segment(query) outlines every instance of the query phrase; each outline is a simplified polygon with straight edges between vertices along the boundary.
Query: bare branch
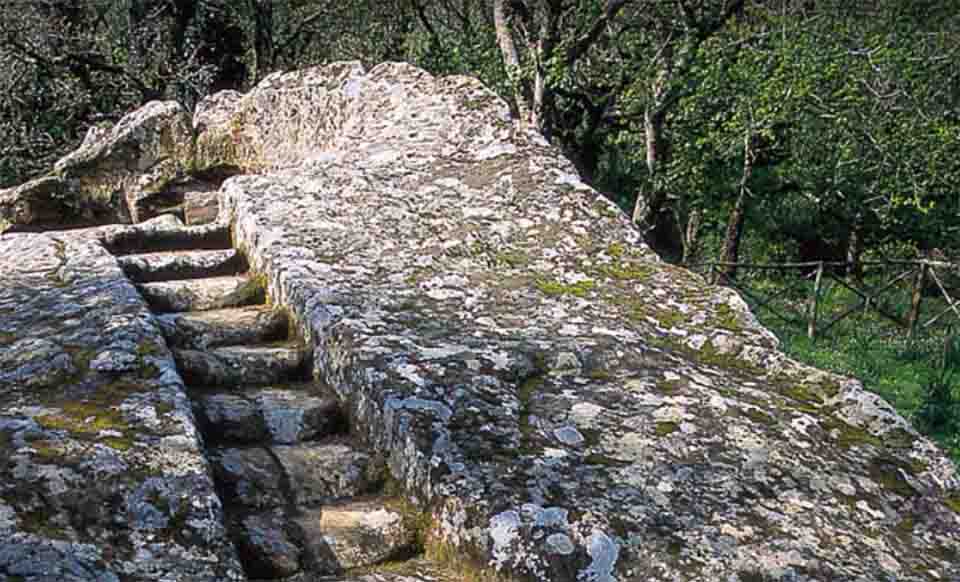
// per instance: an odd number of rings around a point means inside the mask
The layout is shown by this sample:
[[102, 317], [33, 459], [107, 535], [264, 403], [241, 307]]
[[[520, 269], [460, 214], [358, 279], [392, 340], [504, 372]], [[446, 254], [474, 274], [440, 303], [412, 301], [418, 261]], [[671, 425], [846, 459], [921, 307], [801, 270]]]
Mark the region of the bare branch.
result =
[[302, 34], [315, 22], [328, 14], [323, 10], [318, 10], [318, 11], [302, 20], [299, 25], [285, 40], [276, 50], [276, 54], [285, 54], [288, 48], [299, 39]]
[[2, 44], [16, 51], [47, 68], [65, 68], [69, 69], [71, 65], [82, 65], [94, 71], [102, 72], [121, 77], [137, 88], [144, 100], [155, 97], [155, 92], [140, 79], [133, 75], [124, 68], [106, 63], [95, 56], [82, 53], [67, 53], [54, 57], [48, 57], [26, 46], [12, 38], [7, 37]]
[[597, 40], [606, 29], [609, 24], [631, 0], [608, 0], [604, 12], [593, 24], [590, 29], [574, 42], [568, 50], [566, 57], [568, 66], [573, 65]]

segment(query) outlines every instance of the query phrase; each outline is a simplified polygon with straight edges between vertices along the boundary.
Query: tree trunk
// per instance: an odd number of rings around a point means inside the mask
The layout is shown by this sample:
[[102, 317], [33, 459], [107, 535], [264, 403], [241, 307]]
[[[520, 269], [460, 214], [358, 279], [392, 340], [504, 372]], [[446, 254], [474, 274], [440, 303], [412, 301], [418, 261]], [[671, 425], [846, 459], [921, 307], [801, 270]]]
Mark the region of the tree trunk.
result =
[[525, 97], [522, 75], [518, 53], [513, 39], [512, 32], [505, 6], [505, 0], [494, 0], [493, 7], [495, 30], [502, 57], [513, 89], [514, 112], [518, 119], [521, 127], [526, 127], [530, 117], [530, 109]]
[[862, 212], [857, 212], [849, 233], [848, 240], [846, 258], [848, 264], [847, 269], [847, 274], [855, 282], [859, 284], [863, 283], [862, 255], [864, 251], [862, 235], [863, 227], [863, 216]]
[[145, 51], [143, 43], [146, 38], [141, 29], [145, 16], [145, 11], [141, 0], [130, 0], [128, 5], [127, 18], [128, 50], [129, 48], [128, 63], [132, 69], [137, 70], [141, 67], [145, 57]]
[[644, 120], [646, 155], [646, 161], [648, 172], [648, 180], [646, 186], [637, 196], [633, 215], [633, 219], [645, 233], [649, 233], [656, 225], [658, 216], [663, 208], [666, 197], [666, 192], [663, 186], [662, 168], [668, 161], [669, 152], [663, 135], [665, 112], [648, 107], [644, 113]]
[[644, 111], [644, 126], [648, 182], [643, 192], [639, 193], [634, 211], [633, 219], [648, 236], [648, 242], [655, 247], [659, 246], [656, 240], [650, 240], [649, 236], [657, 225], [658, 218], [666, 201], [667, 193], [665, 188], [664, 169], [669, 161], [669, 145], [664, 135], [664, 128], [666, 119], [670, 86], [674, 70], [674, 55], [672, 45], [668, 42], [656, 56], [657, 73], [651, 84], [651, 99]]
[[254, 0], [253, 5], [255, 29], [255, 43], [256, 73], [254, 82], [261, 80], [273, 70], [274, 64], [273, 19], [273, 0]]
[[736, 280], [737, 274], [736, 264], [739, 259], [739, 249], [745, 222], [749, 193], [748, 182], [752, 174], [754, 153], [752, 146], [753, 135], [751, 131], [747, 130], [744, 136], [744, 158], [742, 174], [737, 198], [728, 220], [720, 262], [729, 264], [720, 267], [717, 283], [731, 282]]
[[195, 16], [196, 9], [195, 0], [175, 0], [172, 4], [173, 9], [172, 38], [171, 55], [175, 64], [170, 68], [176, 68], [184, 59], [186, 51], [187, 33], [189, 27]]
[[552, 140], [555, 120], [553, 116], [554, 110], [554, 95], [552, 91], [547, 85], [547, 72], [556, 49], [560, 41], [560, 13], [555, 3], [545, 0], [541, 0], [536, 4], [539, 15], [538, 35], [535, 48], [536, 64], [530, 115], [530, 126], [542, 132], [546, 139]]
[[702, 210], [698, 208], [694, 208], [689, 214], [686, 225], [682, 234], [683, 253], [682, 258], [682, 264], [689, 267], [699, 259], [700, 247], [700, 231], [702, 224]]

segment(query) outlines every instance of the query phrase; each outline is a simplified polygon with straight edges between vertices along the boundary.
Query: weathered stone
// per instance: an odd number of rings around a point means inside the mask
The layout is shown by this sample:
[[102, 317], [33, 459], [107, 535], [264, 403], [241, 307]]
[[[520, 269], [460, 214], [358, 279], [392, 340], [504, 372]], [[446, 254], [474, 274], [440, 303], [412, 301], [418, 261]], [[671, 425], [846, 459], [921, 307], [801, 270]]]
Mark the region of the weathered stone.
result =
[[[195, 168], [199, 171], [228, 167], [241, 169], [246, 172], [298, 163], [315, 156], [330, 146], [342, 124], [354, 114], [360, 113], [360, 101], [352, 103], [344, 93], [344, 85], [359, 77], [363, 67], [358, 63], [336, 63], [326, 67], [323, 74], [310, 73], [274, 74], [262, 80], [259, 90], [240, 96], [234, 92], [218, 93], [199, 102], [194, 120], [197, 133]], [[246, 123], [256, 118], [257, 123]]]
[[369, 455], [344, 442], [326, 442], [322, 443], [291, 446], [273, 446], [272, 451], [283, 468], [289, 480], [293, 501], [299, 505], [309, 505], [369, 493], [383, 476], [379, 474]]
[[304, 511], [294, 518], [303, 533], [307, 551], [316, 556], [333, 555], [338, 566], [343, 569], [358, 568], [377, 564], [409, 551], [415, 541], [415, 534], [398, 510], [394, 510], [388, 499], [370, 498], [368, 499], [343, 501]]
[[226, 345], [265, 343], [284, 338], [287, 332], [288, 322], [285, 311], [266, 305], [256, 305], [239, 308], [167, 314], [161, 315], [157, 318], [168, 342], [173, 346], [201, 350]]
[[469, 575], [464, 572], [440, 566], [433, 562], [420, 558], [413, 558], [400, 563], [393, 562], [388, 564], [380, 572], [377, 566], [369, 568], [367, 572], [346, 577], [338, 582], [463, 582]]
[[269, 436], [261, 412], [254, 402], [242, 395], [227, 393], [212, 393], [210, 394], [193, 394], [194, 410], [201, 430], [209, 444], [219, 442], [237, 444], [261, 442]]
[[219, 200], [219, 194], [216, 192], [208, 192], [192, 191], [186, 193], [184, 197], [183, 207], [184, 219], [187, 224], [192, 225], [199, 225], [212, 223], [216, 221], [218, 216], [220, 207]]
[[127, 276], [134, 282], [151, 282], [178, 279], [186, 279], [230, 275], [235, 275], [243, 269], [242, 257], [234, 248], [225, 250], [169, 252], [128, 255], [118, 257], [118, 261]]
[[184, 178], [168, 184], [161, 190], [136, 193], [127, 198], [131, 216], [135, 222], [141, 222], [166, 213], [178, 215], [186, 224], [206, 224], [216, 221], [219, 204], [216, 192], [222, 180], [201, 180], [193, 178]]
[[181, 373], [188, 384], [196, 386], [242, 386], [273, 384], [300, 379], [304, 376], [306, 352], [300, 347], [295, 345], [288, 346], [228, 346], [216, 348], [207, 351], [175, 349], [174, 356]]
[[37, 179], [17, 187], [0, 191], [0, 233], [9, 230], [22, 230], [26, 227], [38, 227], [62, 225], [72, 225], [108, 221], [114, 218], [113, 210], [108, 206], [95, 201], [86, 202], [70, 200], [70, 196], [60, 178], [50, 176]]
[[339, 402], [333, 394], [321, 394], [311, 385], [286, 384], [286, 389], [273, 388], [248, 392], [248, 397], [252, 398], [260, 411], [272, 442], [283, 444], [292, 444], [319, 438], [343, 427], [344, 423], [339, 406]]
[[233, 447], [213, 450], [210, 455], [216, 479], [226, 503], [252, 508], [272, 508], [283, 507], [287, 502], [282, 486], [284, 477], [281, 469], [270, 450], [260, 447], [237, 448]]
[[163, 215], [139, 224], [127, 226], [111, 226], [91, 229], [86, 233], [74, 233], [98, 241], [114, 254], [119, 255], [170, 251], [230, 249], [232, 245], [229, 224], [219, 223], [197, 226], [185, 226], [181, 220], [171, 215]]
[[205, 393], [194, 396], [195, 410], [204, 434], [213, 435], [215, 439], [239, 443], [246, 442], [268, 442], [284, 444], [292, 444], [320, 438], [343, 426], [338, 400], [331, 395], [323, 397], [312, 395], [311, 385], [287, 385], [284, 389], [274, 388], [247, 390], [242, 393]]
[[142, 192], [135, 194], [128, 194], [126, 201], [128, 206], [131, 222], [138, 223], [160, 216], [167, 215], [174, 216], [185, 223], [184, 200], [183, 193], [164, 190], [159, 192]]
[[264, 298], [263, 289], [258, 282], [245, 276], [221, 276], [213, 278], [164, 281], [139, 284], [137, 288], [154, 311], [161, 312], [175, 312], [213, 310], [262, 303]]
[[[198, 136], [193, 168], [212, 174], [256, 170], [258, 175], [237, 176], [223, 183], [220, 222], [210, 229], [248, 254], [252, 268], [265, 279], [272, 302], [290, 309], [314, 355], [313, 373], [348, 409], [352, 437], [369, 447], [371, 458], [386, 458], [392, 485], [431, 508], [427, 553], [462, 559], [486, 570], [481, 575], [546, 582], [863, 581], [933, 582], [957, 578], [960, 563], [960, 481], [955, 466], [882, 399], [863, 390], [859, 383], [797, 364], [778, 351], [775, 336], [761, 326], [735, 293], [663, 262], [642, 244], [641, 235], [619, 209], [578, 180], [574, 168], [538, 134], [515, 129], [506, 104], [471, 78], [439, 78], [394, 62], [366, 71], [358, 63], [329, 66], [270, 76], [247, 95], [228, 93], [203, 101], [195, 120]], [[103, 475], [126, 475], [129, 457], [89, 445], [128, 435], [111, 415], [88, 424], [87, 410], [37, 403], [37, 396], [75, 385], [73, 370], [84, 370], [102, 352], [103, 371], [90, 370], [82, 389], [113, 385], [139, 335], [85, 353], [61, 336], [43, 335], [52, 324], [18, 315], [34, 298], [21, 290], [0, 305], [0, 343], [32, 342], [28, 360], [4, 363], [6, 379], [35, 373], [45, 356], [56, 368], [28, 389], [13, 391], [38, 408], [23, 409], [3, 427], [18, 454], [2, 468], [17, 494], [0, 496], [0, 523], [28, 535], [46, 535], [38, 522], [81, 539], [74, 523], [101, 523], [108, 515], [134, 516], [138, 553], [184, 521], [164, 519], [168, 497], [154, 502], [152, 488], [132, 498], [117, 512], [98, 487], [80, 496], [58, 496]], [[225, 499], [276, 507], [291, 503], [277, 451], [216, 453]], [[387, 547], [379, 533], [342, 546], [336, 523], [320, 523], [351, 511], [305, 509], [295, 516], [309, 546], [303, 555], [331, 572], [349, 563], [381, 560]], [[182, 568], [168, 558], [139, 560], [125, 579], [209, 579], [213, 567], [189, 558]], [[96, 470], [72, 463], [51, 471], [38, 461], [71, 425], [76, 459], [96, 459]], [[55, 307], [43, 303], [57, 325], [89, 317], [101, 304], [68, 293]], [[144, 250], [142, 233], [111, 227], [61, 238], [92, 237], [130, 253]], [[56, 249], [21, 249], [26, 256], [41, 256], [50, 285], [69, 287], [86, 275], [60, 267]], [[154, 418], [143, 411], [153, 386], [130, 382], [146, 392], [118, 409], [126, 417]], [[165, 457], [158, 483], [182, 469]], [[165, 241], [183, 240], [182, 227], [162, 231]], [[145, 358], [142, 372], [170, 358]], [[49, 504], [54, 510], [50, 519], [36, 520]], [[101, 556], [84, 556], [84, 564], [100, 564]], [[190, 578], [183, 567], [207, 568]], [[29, 338], [17, 326], [33, 324]]]
[[13, 189], [0, 191], [0, 218], [14, 225], [42, 225], [46, 226], [127, 221], [130, 213], [127, 204], [139, 197], [162, 189], [168, 183], [184, 175], [193, 158], [192, 134], [189, 114], [175, 101], [154, 101], [125, 116], [110, 130], [89, 133], [81, 147], [57, 162], [53, 173]]
[[[386, 64], [367, 72], [350, 64], [274, 76], [207, 119], [197, 141], [201, 164], [227, 163], [262, 172], [224, 182], [223, 213], [257, 272], [266, 275], [270, 295], [308, 325], [318, 379], [336, 389], [359, 436], [388, 461], [393, 478], [436, 510], [430, 544], [438, 551], [475, 557], [499, 574], [543, 581], [601, 580], [690, 581], [699, 580], [941, 580], [955, 577], [960, 559], [960, 482], [951, 463], [887, 404], [855, 383], [790, 361], [733, 291], [710, 286], [694, 274], [659, 262], [620, 210], [579, 181], [573, 167], [537, 135], [514, 131], [504, 102], [464, 77], [437, 79], [401, 64]], [[911, 550], [898, 553], [905, 535]]]
[[289, 504], [308, 506], [356, 495], [367, 493], [381, 476], [367, 454], [339, 442], [318, 442], [287, 445], [218, 448], [210, 455], [217, 480], [228, 503], [250, 508], [279, 507]]
[[232, 532], [245, 571], [249, 576], [275, 579], [290, 576], [297, 573], [300, 569], [301, 548], [291, 539], [285, 528], [286, 521], [283, 515], [271, 512], [245, 516], [238, 520]]
[[0, 236], [0, 580], [50, 582], [243, 581], [241, 566], [223, 525], [221, 508], [198, 437], [186, 395], [160, 333], [144, 304], [113, 258], [96, 244], [48, 235], [10, 234]]

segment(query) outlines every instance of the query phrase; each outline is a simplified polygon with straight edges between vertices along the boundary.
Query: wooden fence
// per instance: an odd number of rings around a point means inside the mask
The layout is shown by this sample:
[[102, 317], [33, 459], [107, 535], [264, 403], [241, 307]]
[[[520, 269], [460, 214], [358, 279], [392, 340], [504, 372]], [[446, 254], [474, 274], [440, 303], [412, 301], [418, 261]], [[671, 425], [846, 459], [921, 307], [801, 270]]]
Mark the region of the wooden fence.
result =
[[[862, 279], [847, 274], [853, 264], [827, 261], [768, 264], [710, 262], [692, 266], [712, 280], [734, 288], [773, 315], [790, 324], [805, 323], [808, 337], [813, 339], [819, 334], [824, 334], [839, 322], [859, 311], [872, 310], [904, 329], [910, 337], [919, 329], [927, 329], [951, 314], [960, 319], [960, 304], [944, 283], [946, 271], [960, 271], [960, 264], [929, 260], [890, 260], [886, 261], [863, 261], [858, 265], [865, 268], [878, 267], [895, 271], [894, 275], [885, 278], [873, 286], [866, 285]], [[725, 271], [733, 266], [740, 272], [754, 270], [759, 271], [800, 272], [813, 279], [814, 283], [800, 318], [791, 318], [773, 305], [772, 301], [742, 282], [727, 276]], [[830, 280], [854, 293], [858, 298], [857, 302], [837, 315], [821, 317], [820, 309], [825, 279]], [[910, 286], [910, 307], [904, 315], [887, 308], [881, 299], [882, 295], [898, 288], [900, 283]], [[925, 295], [924, 291], [930, 283], [934, 284], [948, 306], [925, 320], [921, 314]]]

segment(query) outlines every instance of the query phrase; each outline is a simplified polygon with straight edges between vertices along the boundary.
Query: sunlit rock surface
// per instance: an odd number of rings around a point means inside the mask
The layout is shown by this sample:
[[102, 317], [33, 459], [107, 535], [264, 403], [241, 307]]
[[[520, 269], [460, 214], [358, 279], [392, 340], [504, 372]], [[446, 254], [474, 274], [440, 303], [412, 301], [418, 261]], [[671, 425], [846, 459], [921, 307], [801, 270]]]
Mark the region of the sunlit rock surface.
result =
[[0, 191], [0, 233], [11, 227], [38, 227], [54, 225], [78, 225], [129, 221], [131, 212], [136, 215], [137, 200], [155, 193], [173, 180], [184, 175], [193, 158], [190, 116], [178, 103], [154, 101], [126, 116], [111, 129], [92, 127], [80, 148], [58, 161], [50, 174], [17, 187]]
[[198, 140], [199, 166], [223, 163], [261, 174], [230, 179], [222, 189], [235, 237], [270, 283], [271, 295], [292, 308], [313, 337], [319, 377], [337, 391], [366, 442], [388, 455], [393, 476], [434, 511], [429, 543], [435, 555], [519, 577], [540, 580], [943, 580], [960, 578], [960, 496], [955, 467], [887, 404], [853, 382], [787, 360], [737, 296], [656, 259], [618, 208], [578, 181], [573, 166], [535, 135], [515, 133], [507, 120], [507, 107], [475, 81], [463, 78], [436, 79], [412, 67], [386, 63], [365, 74], [357, 65], [341, 65], [270, 77], [250, 94], [209, 104]]
[[[289, 307], [312, 345], [316, 376], [339, 397], [357, 437], [371, 454], [387, 457], [393, 486], [430, 511], [421, 533], [429, 557], [460, 572], [452, 580], [492, 571], [504, 578], [545, 581], [924, 581], [960, 579], [960, 486], [954, 465], [889, 406], [854, 382], [789, 361], [736, 295], [657, 259], [618, 208], [579, 181], [572, 165], [537, 135], [516, 132], [504, 104], [476, 81], [461, 77], [438, 79], [407, 65], [385, 64], [366, 72], [358, 64], [342, 63], [268, 78], [249, 94], [222, 93], [201, 103], [194, 118], [195, 156], [186, 166], [197, 172], [246, 173], [222, 184], [220, 220], [233, 223], [232, 237], [268, 285], [271, 300]], [[197, 452], [192, 420], [165, 350], [148, 364], [136, 347], [157, 337], [156, 322], [146, 315], [110, 316], [114, 312], [145, 314], [139, 299], [96, 243], [59, 243], [49, 236], [6, 235], [0, 255], [0, 392], [5, 466], [0, 485], [0, 530], [17, 554], [89, 543], [88, 563], [135, 568], [162, 568], [189, 551], [221, 560], [187, 559], [198, 579], [229, 579], [236, 572], [229, 552], [218, 554], [223, 537], [204, 462]], [[155, 435], [154, 420], [182, 439], [183, 464], [166, 465], [163, 447], [152, 446], [166, 498], [176, 498], [183, 482], [196, 489], [190, 511], [206, 512], [206, 520], [158, 521], [154, 538], [141, 537], [137, 527], [115, 522], [83, 537], [75, 523], [108, 523], [107, 517], [82, 513], [100, 505], [61, 502], [50, 532], [29, 519], [41, 502], [7, 493], [24, 489], [20, 475], [77, 493], [77, 482], [111, 478], [135, 491], [152, 478], [128, 458]], [[85, 463], [68, 463], [71, 449], [32, 453], [34, 442], [61, 438], [37, 418], [72, 414], [78, 384], [95, 398], [120, 397], [109, 419], [131, 429], [85, 423], [60, 439], [83, 447]], [[153, 544], [139, 561], [104, 554], [109, 535]], [[107, 247], [135, 244], [129, 229], [110, 227], [69, 240], [101, 240]], [[393, 573], [360, 573], [349, 580], [421, 580], [417, 565]], [[112, 389], [105, 375], [137, 376], [136, 394]], [[18, 575], [0, 548], [0, 581]], [[98, 260], [96, 269], [64, 270], [63, 263]], [[81, 358], [70, 352], [73, 333], [81, 346], [97, 346]], [[102, 445], [113, 461], [87, 469]], [[279, 552], [269, 567], [282, 570], [291, 554]], [[203, 533], [168, 537], [180, 525]], [[134, 439], [118, 452], [106, 439]], [[155, 502], [158, 514], [185, 506]], [[54, 469], [45, 469], [44, 453], [55, 455]], [[248, 527], [268, 531], [273, 524], [261, 520]]]
[[100, 245], [42, 234], [10, 234], [0, 237], [0, 581], [218, 581], [243, 579], [232, 547], [225, 541], [220, 502], [214, 491], [208, 463], [202, 454], [190, 407], [156, 323], [114, 259]]

